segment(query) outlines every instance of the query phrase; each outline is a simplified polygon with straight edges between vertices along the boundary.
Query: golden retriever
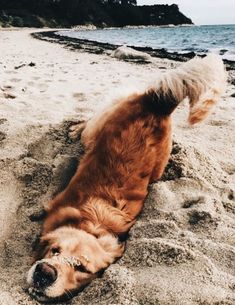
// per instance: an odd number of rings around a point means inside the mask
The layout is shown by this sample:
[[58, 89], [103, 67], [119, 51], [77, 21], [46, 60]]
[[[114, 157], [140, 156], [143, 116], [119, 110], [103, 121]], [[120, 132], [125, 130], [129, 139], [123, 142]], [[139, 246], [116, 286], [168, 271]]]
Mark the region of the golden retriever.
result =
[[71, 296], [98, 276], [100, 272], [106, 268], [124, 253], [124, 245], [120, 240], [131, 228], [141, 210], [146, 197], [148, 184], [161, 178], [171, 152], [171, 114], [180, 102], [188, 97], [190, 107], [189, 122], [193, 124], [203, 120], [224, 91], [226, 83], [226, 74], [222, 60], [215, 55], [209, 55], [204, 58], [195, 58], [183, 64], [179, 68], [163, 73], [154, 85], [141, 94], [134, 94], [126, 99], [115, 102], [102, 114], [87, 122], [72, 127], [71, 136], [75, 137], [80, 134], [86, 151], [75, 174], [66, 189], [49, 202], [46, 208], [46, 217], [43, 224], [42, 234], [35, 262], [29, 271], [27, 279], [30, 294], [39, 301], [48, 301], [61, 298], [65, 295]]

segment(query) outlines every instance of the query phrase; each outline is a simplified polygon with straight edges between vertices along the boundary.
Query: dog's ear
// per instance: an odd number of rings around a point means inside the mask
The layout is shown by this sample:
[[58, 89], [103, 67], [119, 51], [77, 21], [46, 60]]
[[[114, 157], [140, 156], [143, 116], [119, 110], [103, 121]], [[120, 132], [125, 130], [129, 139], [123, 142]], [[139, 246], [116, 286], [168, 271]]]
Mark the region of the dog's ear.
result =
[[98, 239], [99, 244], [100, 244], [110, 258], [113, 263], [117, 258], [121, 257], [124, 251], [125, 245], [124, 247], [124, 243], [119, 243], [118, 239], [111, 234], [107, 234], [100, 236]]
[[43, 227], [43, 234], [45, 234], [54, 230], [62, 226], [78, 226], [79, 223], [81, 219], [81, 214], [79, 210], [75, 208], [71, 207], [62, 207], [55, 211], [50, 214], [50, 212], [44, 222]]

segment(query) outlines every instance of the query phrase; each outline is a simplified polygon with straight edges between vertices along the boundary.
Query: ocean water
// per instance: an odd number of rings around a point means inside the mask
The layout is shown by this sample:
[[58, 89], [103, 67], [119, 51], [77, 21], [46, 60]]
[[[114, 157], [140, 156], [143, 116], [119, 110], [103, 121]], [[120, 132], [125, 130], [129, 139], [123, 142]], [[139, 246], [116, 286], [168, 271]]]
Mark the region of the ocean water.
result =
[[60, 35], [89, 40], [109, 43], [119, 45], [123, 45], [143, 47], [151, 47], [154, 49], [159, 49], [164, 48], [169, 52], [187, 53], [193, 51], [198, 54], [204, 54], [208, 52], [218, 53], [225, 59], [235, 61], [235, 25], [205, 25], [203, 26], [191, 26], [169, 27], [156, 27], [134, 28], [116, 28], [97, 30], [75, 30], [59, 31]]

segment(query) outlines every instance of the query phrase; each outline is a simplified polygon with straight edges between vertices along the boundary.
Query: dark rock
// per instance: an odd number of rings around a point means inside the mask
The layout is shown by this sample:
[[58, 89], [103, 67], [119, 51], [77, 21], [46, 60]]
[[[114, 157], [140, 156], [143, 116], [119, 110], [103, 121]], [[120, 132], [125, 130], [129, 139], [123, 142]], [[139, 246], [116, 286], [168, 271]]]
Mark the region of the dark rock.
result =
[[[15, 66], [14, 69], [17, 69], [15, 70], [22, 68], [26, 66], [26, 64], [22, 64], [18, 66]], [[32, 62], [31, 62], [27, 65], [31, 67], [37, 66], [36, 65], [36, 64]]]
[[16, 69], [16, 70], [21, 68], [25, 66], [26, 66], [26, 64], [22, 64], [18, 66], [15, 66], [14, 69]]
[[37, 66], [36, 65], [36, 64], [32, 62], [31, 62], [27, 65], [31, 67]]
[[223, 55], [227, 52], [229, 51], [226, 49], [221, 49], [219, 53], [221, 55]]

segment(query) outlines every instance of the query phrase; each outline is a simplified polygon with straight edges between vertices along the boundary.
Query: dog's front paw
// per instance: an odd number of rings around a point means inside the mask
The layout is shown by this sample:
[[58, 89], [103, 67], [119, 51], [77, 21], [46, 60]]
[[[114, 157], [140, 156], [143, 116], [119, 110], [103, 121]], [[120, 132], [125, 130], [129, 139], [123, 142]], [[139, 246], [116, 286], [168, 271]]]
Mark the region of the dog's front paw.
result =
[[82, 132], [85, 128], [86, 125], [86, 121], [81, 121], [69, 127], [69, 131], [68, 135], [70, 139], [74, 140], [78, 140], [76, 139], [80, 138]]

